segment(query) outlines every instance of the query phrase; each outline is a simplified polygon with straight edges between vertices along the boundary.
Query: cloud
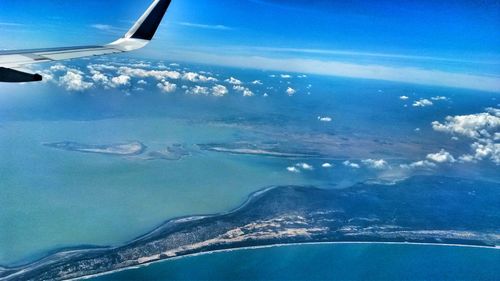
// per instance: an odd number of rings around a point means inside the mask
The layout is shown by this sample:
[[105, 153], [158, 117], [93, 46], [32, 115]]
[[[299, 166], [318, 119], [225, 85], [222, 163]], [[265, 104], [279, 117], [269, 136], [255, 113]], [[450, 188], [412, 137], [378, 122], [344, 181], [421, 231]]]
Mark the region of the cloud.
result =
[[310, 171], [314, 170], [314, 167], [312, 165], [305, 163], [299, 163], [294, 166], [297, 167], [303, 170], [307, 170]]
[[158, 89], [159, 88], [165, 93], [172, 93], [176, 91], [177, 89], [177, 85], [173, 83], [171, 83], [167, 81], [163, 81], [157, 84]]
[[84, 91], [93, 87], [93, 83], [84, 81], [84, 77], [82, 72], [78, 70], [74, 69], [69, 69], [64, 76], [60, 77], [59, 80], [58, 84], [66, 89], [66, 90], [71, 91]]
[[489, 159], [497, 165], [500, 165], [500, 135], [499, 131], [500, 125], [500, 109], [494, 108], [487, 108], [486, 112], [474, 114], [466, 115], [450, 116], [446, 117], [446, 121], [443, 123], [436, 121], [432, 122], [432, 126], [435, 131], [447, 133], [454, 135], [458, 135], [466, 137], [473, 141], [470, 145], [472, 153], [468, 154], [465, 154], [459, 157], [460, 162], [474, 162]]
[[94, 24], [90, 26], [92, 27], [99, 30], [107, 31], [112, 29], [114, 28], [110, 25], [102, 24]]
[[413, 107], [425, 107], [432, 106], [433, 104], [433, 102], [427, 99], [421, 99], [417, 101], [416, 100], [413, 104]]
[[293, 96], [296, 92], [296, 90], [290, 87], [288, 87], [286, 91], [286, 92], [289, 96]]
[[254, 96], [254, 93], [248, 88], [244, 87], [240, 85], [236, 85], [232, 87], [234, 90], [242, 93], [244, 95], [242, 96], [249, 97]]
[[327, 168], [325, 169], [331, 168], [334, 166], [330, 163], [323, 163], [322, 166], [322, 168]]
[[212, 88], [212, 94], [215, 96], [220, 97], [224, 96], [228, 94], [228, 90], [225, 86], [221, 85], [217, 85], [213, 87]]
[[99, 71], [92, 71], [92, 76], [91, 78], [94, 82], [103, 84], [107, 84], [109, 82], [109, 78], [105, 75]]
[[197, 52], [184, 51], [177, 53], [178, 58], [184, 60], [210, 64], [237, 67], [243, 67], [275, 71], [299, 72], [303, 73], [345, 77], [369, 79], [439, 86], [477, 90], [495, 92], [500, 92], [500, 77], [488, 75], [473, 74], [415, 67], [349, 63], [340, 61], [296, 58], [276, 58], [257, 56], [243, 56]]
[[420, 160], [422, 161], [417, 161], [410, 164], [404, 164], [400, 165], [401, 168], [406, 169], [431, 169], [436, 167], [436, 164], [430, 161], [426, 160]]
[[297, 167], [291, 166], [292, 167], [287, 167], [287, 171], [294, 173], [300, 173], [300, 171]]
[[475, 160], [478, 160], [491, 159], [491, 161], [497, 165], [500, 165], [500, 143], [494, 143], [493, 141], [489, 140], [485, 140], [480, 142], [476, 142], [471, 145], [472, 151], [473, 149], [474, 154], [473, 156]]
[[281, 74], [280, 77], [284, 79], [288, 79], [292, 78], [292, 76], [287, 74]]
[[179, 22], [178, 24], [182, 26], [194, 28], [198, 28], [205, 29], [213, 30], [228, 31], [233, 30], [233, 28], [223, 25], [212, 25], [195, 23], [185, 22]]
[[368, 167], [374, 169], [384, 169], [389, 167], [388, 163], [384, 160], [382, 159], [378, 160], [371, 159], [367, 159], [362, 161], [362, 163]]
[[66, 71], [68, 69], [65, 65], [61, 64], [57, 63], [59, 64], [54, 65], [49, 68], [52, 71]]
[[182, 75], [182, 79], [185, 80], [192, 82], [218, 82], [217, 78], [209, 77], [196, 73], [192, 72], [187, 72]]
[[401, 98], [399, 99], [403, 100], [407, 100], [410, 98], [407, 96], [403, 96], [405, 95], [399, 97]]
[[388, 53], [367, 52], [348, 50], [317, 49], [305, 48], [288, 48], [270, 47], [266, 47], [246, 46], [246, 48], [258, 51], [273, 52], [281, 54], [286, 53], [308, 54], [323, 55], [335, 56], [358, 57], [362, 57], [373, 58], [377, 59], [381, 58], [400, 59], [418, 61], [432, 61], [453, 62], [483, 64], [488, 64], [491, 62], [487, 60], [465, 60], [460, 58], [454, 57], [443, 57], [423, 56], [411, 55]]
[[256, 80], [252, 82], [252, 84], [257, 85], [263, 85], [263, 84], [260, 80]]
[[476, 162], [476, 160], [475, 156], [469, 154], [465, 154], [459, 157], [459, 161], [463, 163]]
[[333, 118], [325, 116], [325, 117], [318, 116], [318, 120], [322, 122], [332, 122], [333, 120]]
[[120, 75], [116, 77], [114, 77], [111, 79], [111, 83], [108, 84], [110, 87], [115, 88], [117, 87], [130, 85], [130, 83], [131, 77], [127, 75]]
[[121, 34], [126, 32], [126, 29], [122, 28], [115, 27], [111, 25], [98, 23], [96, 24], [92, 24], [91, 27], [95, 29], [109, 33], [116, 34]]
[[124, 67], [120, 67], [118, 70], [119, 75], [120, 74], [127, 75], [132, 77], [143, 78], [152, 77], [160, 81], [166, 79], [171, 79], [175, 80], [181, 78], [181, 73], [180, 73], [176, 71], [170, 71], [164, 70], [166, 71], [152, 70], [147, 70], [139, 68]]
[[224, 81], [226, 82], [233, 85], [241, 85], [242, 83], [243, 82], [233, 77], [231, 77], [228, 79]]
[[87, 66], [88, 69], [92, 71], [92, 70], [103, 71], [113, 71], [118, 69], [117, 67], [112, 65], [106, 64], [91, 64]]
[[359, 164], [348, 161], [344, 161], [343, 164], [343, 165], [351, 168], [358, 169], [360, 168], [360, 165]]
[[489, 108], [486, 112], [482, 113], [466, 115], [450, 116], [446, 117], [446, 122], [442, 123], [435, 121], [432, 124], [433, 129], [437, 131], [442, 132], [460, 135], [470, 138], [476, 139], [485, 138], [491, 138], [494, 131], [497, 131], [500, 126], [500, 114], [497, 109]]
[[436, 97], [431, 97], [431, 100], [436, 101], [444, 101], [448, 100], [448, 98], [443, 96], [434, 96]]
[[209, 93], [210, 92], [208, 87], [205, 87], [199, 86], [198, 85], [188, 90], [186, 90], [186, 94], [199, 95], [208, 95]]
[[456, 162], [455, 158], [448, 152], [443, 149], [440, 152], [432, 154], [429, 154], [426, 156], [427, 160], [433, 161], [437, 163], [452, 163]]

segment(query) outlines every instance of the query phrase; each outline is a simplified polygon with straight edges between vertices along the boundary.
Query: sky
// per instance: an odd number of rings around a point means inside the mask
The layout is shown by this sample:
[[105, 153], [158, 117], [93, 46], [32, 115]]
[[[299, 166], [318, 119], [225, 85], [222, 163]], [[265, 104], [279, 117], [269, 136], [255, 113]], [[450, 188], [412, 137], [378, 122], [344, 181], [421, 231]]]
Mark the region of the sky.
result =
[[[428, 1], [379, 1], [357, 0], [344, 1], [304, 0], [285, 1], [281, 0], [181, 0], [174, 0], [153, 44], [134, 55], [231, 66], [302, 72], [316, 74], [375, 79], [464, 88], [500, 92], [500, 1]], [[108, 43], [124, 34], [151, 2], [147, 0], [71, 1], [55, 0], [0, 0], [0, 37], [9, 39], [0, 41], [0, 49], [8, 49], [82, 45]]]

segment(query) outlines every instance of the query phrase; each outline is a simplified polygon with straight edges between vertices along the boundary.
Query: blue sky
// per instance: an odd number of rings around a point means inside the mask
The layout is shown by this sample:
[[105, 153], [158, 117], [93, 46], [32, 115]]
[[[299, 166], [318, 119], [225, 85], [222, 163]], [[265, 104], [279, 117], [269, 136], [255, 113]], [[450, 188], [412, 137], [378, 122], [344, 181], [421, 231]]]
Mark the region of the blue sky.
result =
[[[438, 71], [455, 74], [478, 75], [490, 79], [490, 88], [500, 88], [500, 2], [480, 0], [472, 1], [397, 1], [382, 1], [354, 0], [350, 1], [302, 0], [289, 1], [269, 0], [181, 0], [174, 1], [154, 43], [138, 55], [181, 60], [191, 60], [235, 66], [234, 60], [241, 66], [257, 67], [248, 59], [257, 56], [268, 60], [259, 60], [263, 68], [279, 70], [291, 59], [300, 64], [307, 60], [307, 69], [314, 68], [314, 62], [336, 62], [330, 67], [339, 67], [338, 62], [358, 66], [381, 66], [395, 68], [390, 71], [397, 72], [399, 68]], [[0, 12], [0, 29], [2, 38], [0, 48], [25, 48], [106, 43], [123, 34], [149, 5], [149, 0], [70, 1], [54, 0], [2, 0]], [[453, 80], [460, 77], [451, 76], [445, 79]], [[274, 60], [281, 60], [279, 67]]]

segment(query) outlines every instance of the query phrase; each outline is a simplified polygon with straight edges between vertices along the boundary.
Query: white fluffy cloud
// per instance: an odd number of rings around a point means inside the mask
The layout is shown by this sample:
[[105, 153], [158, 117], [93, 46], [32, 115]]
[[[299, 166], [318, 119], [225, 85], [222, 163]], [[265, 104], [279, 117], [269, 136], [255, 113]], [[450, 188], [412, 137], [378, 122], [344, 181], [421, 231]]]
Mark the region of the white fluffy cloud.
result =
[[445, 122], [443, 123], [436, 121], [432, 122], [432, 126], [435, 131], [447, 133], [454, 135], [458, 135], [466, 137], [472, 140], [471, 147], [472, 153], [462, 155], [459, 159], [462, 162], [472, 162], [489, 159], [495, 164], [500, 165], [500, 139], [499, 135], [500, 121], [500, 109], [494, 108], [487, 108], [485, 112], [476, 114], [453, 116], [448, 116]]
[[106, 64], [91, 64], [86, 67], [90, 70], [105, 71], [110, 71], [117, 70], [117, 67], [112, 65]]
[[226, 82], [233, 85], [239, 85], [243, 84], [242, 81], [239, 80], [233, 77], [231, 77], [228, 79], [224, 81]]
[[220, 97], [224, 96], [228, 94], [228, 90], [225, 86], [221, 85], [217, 85], [213, 87], [212, 88], [212, 94], [215, 96]]
[[298, 163], [294, 166], [297, 167], [303, 170], [307, 170], [309, 171], [314, 170], [314, 167], [311, 165], [307, 163]]
[[204, 75], [192, 72], [187, 72], [182, 75], [182, 79], [185, 80], [192, 82], [218, 82], [218, 80], [217, 79], [212, 77], [208, 77]]
[[234, 90], [243, 94], [243, 96], [247, 97], [254, 96], [254, 93], [248, 88], [244, 87], [240, 85], [234, 85], [233, 88]]
[[289, 96], [293, 96], [296, 92], [296, 90], [290, 87], [288, 87], [286, 91], [286, 92]]
[[435, 168], [436, 166], [436, 164], [430, 161], [426, 160], [420, 160], [422, 161], [417, 161], [410, 164], [402, 164], [400, 167], [404, 169], [428, 169]]
[[118, 71], [119, 74], [139, 78], [143, 78], [152, 77], [160, 81], [166, 79], [171, 79], [175, 80], [181, 78], [181, 73], [180, 73], [176, 71], [170, 71], [164, 70], [166, 71], [152, 70], [147, 70], [139, 68], [124, 67], [120, 67]]
[[500, 113], [495, 111], [499, 109], [488, 108], [486, 112], [477, 114], [454, 116], [449, 116], [446, 118], [446, 122], [442, 123], [436, 121], [432, 123], [433, 129], [437, 131], [460, 135], [475, 139], [484, 138], [489, 138], [492, 136], [492, 132], [496, 131], [500, 126]]
[[59, 80], [59, 85], [65, 88], [66, 90], [71, 91], [83, 91], [89, 89], [93, 86], [93, 83], [84, 81], [84, 77], [82, 72], [75, 69], [69, 69], [64, 76], [60, 77]]
[[433, 102], [427, 99], [421, 99], [417, 101], [416, 100], [413, 104], [413, 107], [425, 107], [432, 106], [433, 104]]
[[399, 99], [403, 100], [407, 100], [410, 98], [407, 96], [403, 96], [405, 95], [399, 97], [401, 98]]
[[287, 167], [287, 171], [294, 173], [300, 173], [300, 171], [297, 167], [293, 166], [289, 167]]
[[388, 163], [385, 160], [381, 159], [377, 160], [371, 159], [367, 159], [362, 161], [362, 163], [368, 167], [374, 169], [385, 169], [389, 167]]
[[60, 64], [57, 64], [50, 67], [51, 72], [52, 71], [66, 71], [67, 69], [68, 68], [64, 65]]
[[334, 166], [330, 163], [323, 163], [322, 166], [322, 168], [327, 168], [325, 169], [331, 168]]
[[481, 142], [476, 142], [471, 145], [474, 155], [474, 159], [479, 160], [489, 159], [495, 163], [496, 165], [500, 165], [500, 143], [496, 142], [496, 143], [490, 140], [486, 140]]
[[448, 152], [446, 150], [442, 149], [441, 151], [437, 153], [429, 154], [426, 156], [427, 160], [433, 161], [437, 163], [453, 163], [456, 161], [454, 157]]
[[260, 80], [256, 80], [252, 82], [252, 84], [257, 85], [263, 85], [263, 84]]
[[360, 165], [359, 164], [348, 161], [344, 161], [343, 164], [343, 165], [351, 168], [358, 169], [360, 168]]
[[205, 87], [199, 86], [198, 85], [194, 87], [187, 90], [186, 91], [187, 94], [198, 95], [208, 95], [209, 93], [210, 92], [208, 87]]
[[127, 75], [120, 75], [116, 77], [114, 77], [111, 79], [111, 83], [109, 83], [109, 86], [115, 88], [117, 87], [130, 85], [130, 83], [131, 77]]
[[92, 72], [91, 70], [92, 76], [92, 80], [97, 83], [106, 84], [109, 82], [109, 78], [105, 75], [99, 71], [97, 71], [93, 70]]
[[177, 85], [173, 83], [171, 83], [167, 81], [163, 81], [159, 83], [158, 82], [157, 87], [160, 88], [163, 92], [168, 93], [172, 93], [176, 91], [177, 89]]

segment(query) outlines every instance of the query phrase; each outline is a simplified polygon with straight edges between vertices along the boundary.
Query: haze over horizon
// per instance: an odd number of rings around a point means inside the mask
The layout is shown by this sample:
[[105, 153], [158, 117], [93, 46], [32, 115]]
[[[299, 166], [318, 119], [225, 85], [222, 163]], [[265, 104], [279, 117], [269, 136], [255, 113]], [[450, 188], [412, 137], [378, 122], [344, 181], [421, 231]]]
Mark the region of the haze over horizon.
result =
[[[494, 92], [500, 92], [500, 35], [497, 27], [500, 23], [499, 3], [495, 1], [460, 1], [435, 3], [431, 1], [407, 1], [403, 4], [395, 5], [390, 1], [351, 1], [347, 4], [336, 1], [292, 1], [288, 2], [268, 0], [219, 1], [217, 5], [208, 0], [198, 1], [174, 1], [152, 45], [132, 56], [147, 57], [229, 66], [392, 81], [460, 88]], [[84, 45], [110, 42], [126, 32], [150, 1], [93, 1], [77, 2], [55, 1], [25, 1], [3, 0], [0, 18], [1, 35], [10, 40], [0, 43], [0, 49], [9, 49]]]

